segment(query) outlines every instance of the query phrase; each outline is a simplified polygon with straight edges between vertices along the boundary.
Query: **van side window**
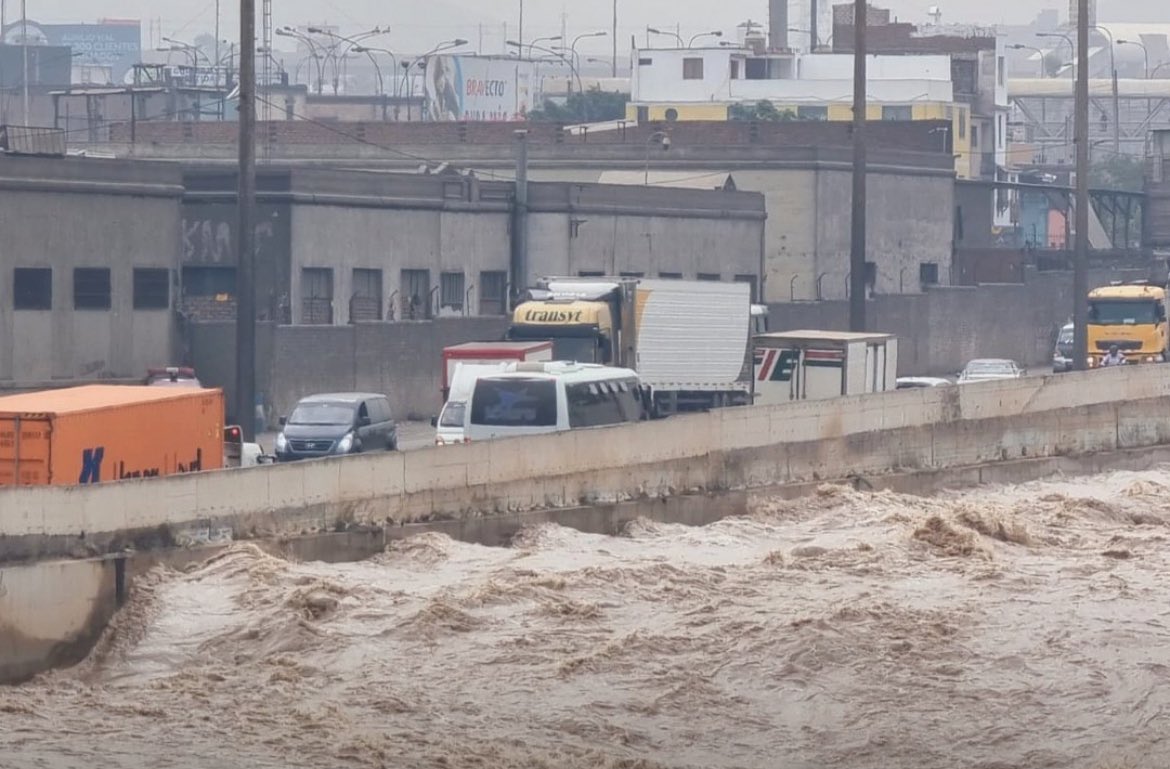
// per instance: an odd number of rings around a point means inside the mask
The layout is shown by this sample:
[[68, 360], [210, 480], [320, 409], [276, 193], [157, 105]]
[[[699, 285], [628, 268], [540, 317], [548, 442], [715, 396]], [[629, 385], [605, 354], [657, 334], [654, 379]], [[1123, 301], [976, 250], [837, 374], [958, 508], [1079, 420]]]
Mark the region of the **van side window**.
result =
[[[362, 402], [359, 407], [358, 412], [358, 419], [359, 423], [364, 421], [371, 416], [366, 402]], [[377, 420], [370, 419], [371, 423]]]
[[622, 392], [611, 382], [571, 384], [565, 387], [570, 428], [603, 426], [638, 420], [640, 415], [638, 403], [630, 392]]

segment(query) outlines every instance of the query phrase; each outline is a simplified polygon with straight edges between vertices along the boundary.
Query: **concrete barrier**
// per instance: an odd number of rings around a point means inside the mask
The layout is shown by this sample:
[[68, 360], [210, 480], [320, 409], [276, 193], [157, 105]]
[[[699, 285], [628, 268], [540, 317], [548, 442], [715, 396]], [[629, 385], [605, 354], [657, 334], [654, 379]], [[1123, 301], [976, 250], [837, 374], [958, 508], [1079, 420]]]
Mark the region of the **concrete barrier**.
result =
[[290, 534], [333, 529], [347, 524], [457, 519], [544, 508], [560, 508], [706, 490], [745, 488], [919, 469], [959, 467], [1009, 459], [1080, 454], [1170, 443], [1170, 366], [1145, 366], [1047, 377], [724, 410], [649, 423], [458, 446], [114, 483], [95, 487], [43, 487], [0, 490], [0, 561], [67, 555], [91, 555], [181, 543], [203, 532], [230, 529], [235, 537]]

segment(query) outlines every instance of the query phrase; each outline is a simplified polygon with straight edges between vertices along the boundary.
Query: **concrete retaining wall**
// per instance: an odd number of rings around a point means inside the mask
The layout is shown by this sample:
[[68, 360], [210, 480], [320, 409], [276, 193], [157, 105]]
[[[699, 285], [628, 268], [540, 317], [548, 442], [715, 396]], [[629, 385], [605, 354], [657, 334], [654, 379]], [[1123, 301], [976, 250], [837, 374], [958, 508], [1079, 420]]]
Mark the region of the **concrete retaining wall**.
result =
[[1170, 367], [1151, 366], [790, 404], [725, 410], [634, 425], [384, 455], [372, 455], [77, 488], [67, 487], [12, 489], [0, 492], [0, 561], [65, 554], [84, 555], [171, 545], [230, 529], [235, 537], [328, 530], [346, 523], [451, 519], [670, 495], [691, 491], [742, 488], [916, 469], [958, 467], [1011, 458], [1070, 455], [1170, 443]]

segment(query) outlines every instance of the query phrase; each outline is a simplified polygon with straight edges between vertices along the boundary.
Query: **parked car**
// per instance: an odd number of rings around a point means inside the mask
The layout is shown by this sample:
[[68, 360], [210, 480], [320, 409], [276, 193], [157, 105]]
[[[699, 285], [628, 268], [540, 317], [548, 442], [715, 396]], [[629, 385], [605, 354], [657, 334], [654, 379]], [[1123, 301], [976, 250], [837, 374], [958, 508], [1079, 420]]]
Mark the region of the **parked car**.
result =
[[370, 393], [333, 393], [313, 395], [301, 399], [288, 417], [280, 420], [282, 428], [276, 439], [275, 452], [279, 462], [381, 450], [396, 450], [398, 443], [397, 428], [387, 396]]
[[1061, 328], [1055, 346], [1053, 356], [1053, 373], [1067, 372], [1073, 370], [1074, 327], [1072, 323], [1068, 323]]
[[930, 377], [900, 377], [896, 379], [896, 388], [897, 390], [945, 386], [953, 384], [950, 380], [944, 378]]
[[960, 374], [958, 380], [960, 384], [973, 382], [1015, 379], [1021, 378], [1024, 372], [1015, 361], [1004, 359], [974, 359], [969, 362]]

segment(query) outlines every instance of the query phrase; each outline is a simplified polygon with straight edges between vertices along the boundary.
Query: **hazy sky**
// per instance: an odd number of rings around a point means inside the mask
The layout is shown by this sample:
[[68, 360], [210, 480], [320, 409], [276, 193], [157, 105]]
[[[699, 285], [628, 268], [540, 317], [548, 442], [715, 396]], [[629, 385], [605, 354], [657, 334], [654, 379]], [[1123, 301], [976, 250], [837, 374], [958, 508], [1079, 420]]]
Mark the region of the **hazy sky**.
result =
[[[515, 38], [520, 0], [273, 0], [275, 26], [333, 23], [349, 34], [378, 25], [391, 25], [393, 32], [378, 43], [395, 50], [421, 51], [440, 41], [458, 37], [469, 39], [474, 47], [482, 37], [485, 51], [494, 53], [503, 47], [505, 21], [508, 38]], [[162, 35], [188, 40], [214, 27], [216, 0], [173, 0], [164, 4], [155, 0], [26, 0], [30, 19], [52, 22], [91, 21], [97, 17], [138, 18], [145, 20], [161, 18]], [[619, 0], [619, 49], [626, 50], [633, 32], [643, 41], [647, 24], [662, 28], [680, 25], [684, 39], [700, 31], [721, 29], [729, 38], [743, 20], [767, 21], [767, 0], [722, 0], [716, 3], [693, 0]], [[940, 5], [944, 21], [985, 24], [1029, 22], [1043, 8], [1056, 8], [1066, 14], [1068, 0], [874, 0], [875, 5], [889, 7], [902, 21], [925, 22], [927, 7]], [[612, 0], [525, 0], [524, 38], [559, 34], [562, 14], [566, 13], [569, 35], [611, 28]], [[1105, 21], [1170, 22], [1170, 3], [1165, 0], [1098, 0], [1098, 19]], [[222, 37], [235, 36], [238, 0], [221, 0]], [[598, 54], [610, 51], [610, 40], [583, 40], [577, 49]], [[7, 0], [10, 20], [18, 11], [19, 3]]]

